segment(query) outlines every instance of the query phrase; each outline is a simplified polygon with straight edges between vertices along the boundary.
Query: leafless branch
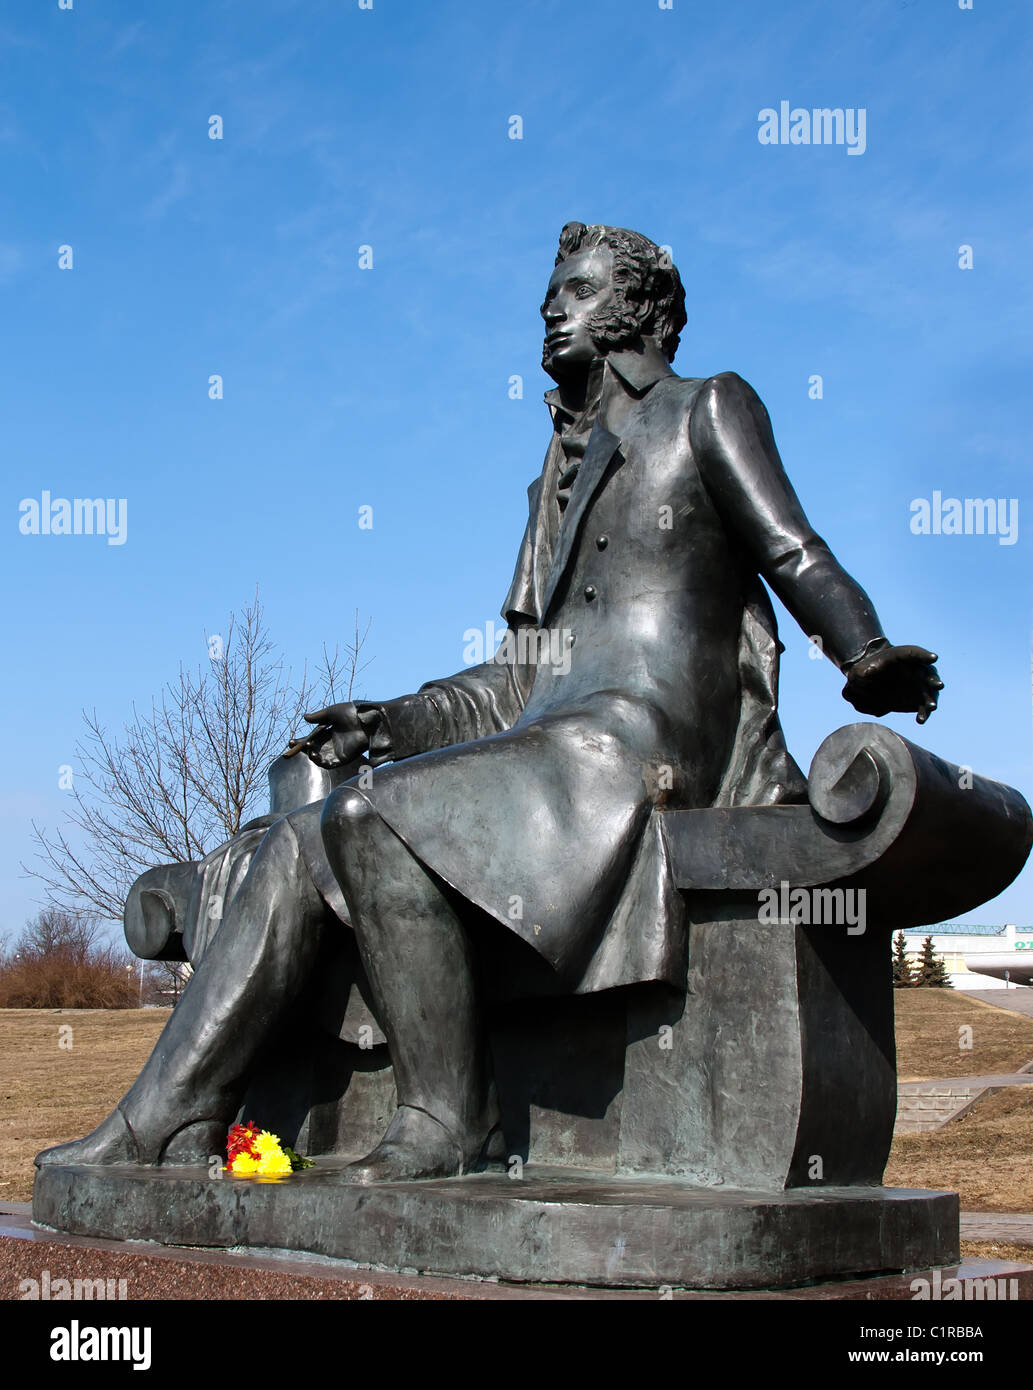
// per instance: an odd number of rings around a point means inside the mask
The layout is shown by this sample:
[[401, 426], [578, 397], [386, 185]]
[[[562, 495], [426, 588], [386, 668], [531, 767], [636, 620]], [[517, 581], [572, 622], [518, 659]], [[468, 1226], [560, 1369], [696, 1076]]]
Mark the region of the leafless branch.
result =
[[360, 659], [371, 625], [362, 630], [356, 609], [353, 639], [331, 653], [324, 647], [315, 679], [294, 683], [266, 630], [258, 594], [228, 625], [224, 641], [206, 635], [211, 659], [195, 671], [183, 667], [143, 714], [136, 707], [118, 735], [106, 731], [95, 713], [84, 713], [85, 732], [76, 749], [76, 780], [66, 826], [52, 833], [34, 824], [38, 865], [26, 870], [45, 885], [48, 904], [74, 910], [86, 905], [106, 919], [120, 920], [131, 883], [150, 866], [200, 859], [238, 832], [243, 823], [266, 810], [267, 769], [302, 723], [302, 712], [352, 696], [358, 676], [370, 663]]

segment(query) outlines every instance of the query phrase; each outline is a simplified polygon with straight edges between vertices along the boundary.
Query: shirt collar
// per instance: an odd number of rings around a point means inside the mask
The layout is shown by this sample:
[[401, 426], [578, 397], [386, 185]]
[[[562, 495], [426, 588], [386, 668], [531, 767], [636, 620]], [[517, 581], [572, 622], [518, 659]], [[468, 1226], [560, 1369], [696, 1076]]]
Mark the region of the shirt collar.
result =
[[[641, 397], [662, 378], [676, 375], [652, 339], [642, 339], [637, 347], [612, 351], [602, 361], [603, 376], [602, 389], [604, 394], [618, 385], [633, 396]], [[546, 391], [544, 398], [554, 418], [558, 415], [571, 420], [576, 416], [562, 404], [559, 387]]]

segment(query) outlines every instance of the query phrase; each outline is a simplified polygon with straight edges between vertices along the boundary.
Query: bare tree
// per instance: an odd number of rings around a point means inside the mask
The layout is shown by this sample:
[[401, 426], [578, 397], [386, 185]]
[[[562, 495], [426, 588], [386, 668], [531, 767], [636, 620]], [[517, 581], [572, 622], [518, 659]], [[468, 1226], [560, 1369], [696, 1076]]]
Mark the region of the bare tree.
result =
[[86, 961], [98, 946], [100, 927], [96, 915], [87, 911], [72, 911], [51, 907], [42, 910], [26, 924], [13, 946], [12, 958], [37, 961], [60, 955], [77, 964]]
[[370, 624], [362, 631], [356, 611], [353, 640], [330, 652], [324, 647], [316, 678], [294, 684], [266, 629], [257, 592], [253, 602], [229, 620], [225, 637], [206, 634], [209, 663], [193, 672], [182, 667], [144, 715], [135, 708], [118, 736], [107, 733], [94, 713], [83, 713], [87, 732], [76, 748], [76, 775], [67, 827], [52, 834], [33, 823], [40, 866], [23, 868], [46, 885], [48, 904], [74, 909], [89, 907], [102, 918], [119, 921], [131, 883], [150, 866], [200, 859], [265, 810], [267, 768], [302, 722], [303, 711], [353, 696], [357, 678], [370, 663], [361, 659]]
[[147, 961], [141, 975], [140, 1000], [141, 1007], [145, 1004], [167, 1007], [174, 1007], [179, 1000], [192, 973], [192, 969], [188, 963], [175, 961]]

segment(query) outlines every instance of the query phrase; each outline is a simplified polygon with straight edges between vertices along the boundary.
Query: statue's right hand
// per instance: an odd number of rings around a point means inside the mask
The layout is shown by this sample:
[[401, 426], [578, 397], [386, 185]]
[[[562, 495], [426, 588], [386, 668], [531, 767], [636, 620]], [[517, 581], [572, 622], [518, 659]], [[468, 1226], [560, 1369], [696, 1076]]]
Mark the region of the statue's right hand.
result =
[[317, 765], [324, 768], [335, 768], [351, 762], [369, 749], [369, 735], [353, 702], [345, 702], [303, 715], [306, 721], [317, 726], [306, 738], [290, 741], [288, 755], [303, 752]]

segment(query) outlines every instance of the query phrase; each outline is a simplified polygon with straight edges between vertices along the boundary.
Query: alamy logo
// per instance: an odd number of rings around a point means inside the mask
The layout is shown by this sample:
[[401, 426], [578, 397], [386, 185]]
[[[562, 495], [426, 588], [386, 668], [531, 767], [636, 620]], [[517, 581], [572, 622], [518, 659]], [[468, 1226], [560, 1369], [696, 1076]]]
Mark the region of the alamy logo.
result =
[[19, 1299], [29, 1301], [102, 1301], [127, 1300], [127, 1279], [104, 1278], [88, 1279], [77, 1278], [70, 1280], [64, 1278], [52, 1279], [50, 1271], [44, 1268], [39, 1279], [31, 1278], [22, 1279], [19, 1284]]
[[943, 498], [940, 491], [934, 489], [931, 499], [917, 498], [910, 502], [910, 531], [917, 535], [997, 535], [999, 545], [1014, 545], [1018, 538], [1018, 498]]
[[1014, 1278], [985, 1278], [977, 1277], [963, 1280], [955, 1277], [943, 1278], [940, 1270], [934, 1270], [930, 1279], [922, 1276], [911, 1281], [912, 1301], [1010, 1301], [1019, 1299], [1018, 1279]]
[[122, 546], [127, 538], [127, 499], [53, 498], [49, 490], [43, 490], [40, 499], [26, 498], [19, 501], [19, 531], [24, 535], [106, 535], [108, 545]]
[[846, 926], [847, 934], [852, 936], [865, 934], [866, 928], [866, 889], [791, 888], [787, 881], [782, 881], [777, 889], [773, 887], [760, 890], [758, 894], [758, 921], [762, 923], [789, 925], [827, 925]]
[[510, 628], [498, 630], [490, 619], [483, 630], [467, 629], [463, 635], [463, 662], [480, 664], [491, 661], [500, 665], [514, 665], [521, 664], [551, 666], [562, 676], [570, 672], [572, 636], [568, 629], [537, 629], [528, 625], [515, 630]]
[[846, 145], [848, 155], [861, 155], [866, 151], [867, 108], [791, 108], [788, 100], [781, 100], [778, 110], [764, 107], [758, 114], [758, 142], [767, 145]]
[[74, 1319], [69, 1327], [55, 1327], [51, 1333], [50, 1359], [56, 1361], [128, 1361], [133, 1363], [133, 1369], [147, 1371], [151, 1366], [151, 1327], [102, 1327], [84, 1326]]

